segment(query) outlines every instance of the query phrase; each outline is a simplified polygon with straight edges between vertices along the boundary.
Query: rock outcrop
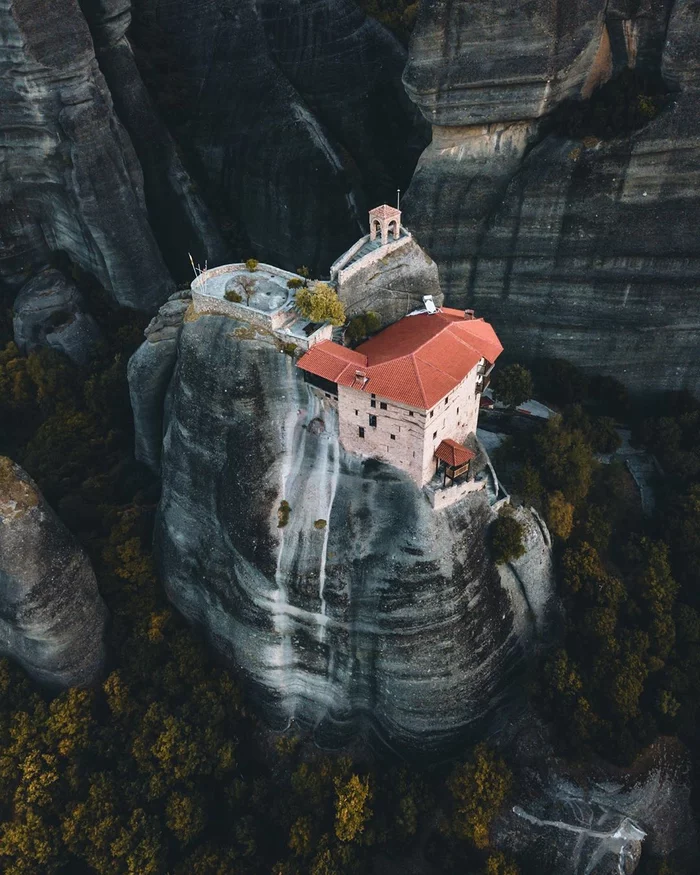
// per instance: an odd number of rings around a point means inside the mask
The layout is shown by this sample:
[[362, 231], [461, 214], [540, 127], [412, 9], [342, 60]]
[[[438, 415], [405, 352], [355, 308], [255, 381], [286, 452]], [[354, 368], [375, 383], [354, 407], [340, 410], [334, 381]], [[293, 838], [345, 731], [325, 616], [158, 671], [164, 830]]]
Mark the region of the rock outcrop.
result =
[[[698, 392], [700, 380], [697, 334], [700, 323], [700, 203], [697, 35], [700, 5], [692, 0], [665, 0], [659, 3], [585, 0], [572, 4], [446, 4], [428, 1], [422, 5], [404, 78], [409, 93], [433, 125], [433, 141], [421, 158], [404, 203], [406, 222], [440, 267], [442, 288], [450, 305], [475, 307], [497, 325], [510, 356], [524, 361], [540, 355], [566, 358], [589, 371], [614, 375], [636, 392], [685, 388]], [[640, 129], [600, 139], [593, 130], [567, 135], [566, 120], [599, 84], [627, 67], [651, 79], [663, 73], [669, 87], [676, 90], [659, 114]], [[575, 103], [548, 119], [566, 99]]]
[[528, 725], [515, 740], [507, 759], [515, 765], [514, 805], [497, 820], [492, 833], [495, 845], [515, 857], [524, 868], [561, 875], [631, 875], [637, 868], [641, 856], [663, 858], [672, 854], [697, 860], [697, 837], [690, 804], [691, 768], [688, 753], [677, 739], [662, 738], [642, 754], [632, 768], [626, 769], [599, 762], [587, 763], [585, 774], [554, 755], [548, 734], [537, 721], [528, 721]]
[[94, 574], [87, 558], [68, 531], [44, 500], [36, 485], [21, 468], [4, 457], [0, 457], [0, 651], [16, 660], [37, 681], [56, 688], [90, 684], [99, 676], [104, 658], [103, 635], [107, 611], [98, 591]]
[[21, 290], [14, 303], [13, 329], [15, 342], [22, 353], [27, 353], [44, 345], [65, 353], [77, 365], [86, 365], [102, 338], [100, 330], [92, 316], [84, 311], [84, 301], [76, 286], [57, 270], [48, 268], [31, 279]]
[[144, 332], [146, 340], [131, 357], [128, 364], [128, 378], [132, 410], [134, 415], [135, 441], [135, 457], [159, 474], [161, 453], [166, 415], [166, 397], [177, 359], [177, 343], [184, 316], [191, 299], [190, 293], [176, 293], [161, 308]]
[[[284, 728], [291, 720], [312, 728], [321, 744], [338, 744], [368, 727], [393, 747], [424, 752], [444, 751], [481, 725], [504, 695], [537, 634], [537, 621], [501, 581], [487, 554], [485, 531], [494, 516], [482, 492], [444, 511], [433, 511], [423, 493], [398, 469], [345, 453], [338, 444], [336, 411], [304, 383], [292, 359], [261, 331], [222, 316], [186, 317], [179, 335], [176, 368], [169, 387], [162, 464], [163, 489], [156, 529], [157, 560], [169, 597], [188, 619], [202, 626], [214, 646], [250, 679], [261, 707], [274, 727]], [[130, 368], [138, 421], [154, 436], [146, 410], [163, 395], [160, 375], [148, 387], [148, 363], [161, 344], [148, 339]], [[552, 598], [549, 552], [544, 548], [530, 571]]]
[[363, 254], [365, 247], [338, 274], [331, 268], [331, 277], [336, 279], [338, 294], [345, 307], [346, 314], [349, 318], [367, 312], [377, 313], [383, 325], [391, 324], [415, 309], [424, 307], [423, 297], [431, 294], [437, 307], [443, 305], [443, 296], [440, 286], [437, 266], [412, 236], [399, 241], [394, 241], [388, 246], [375, 249]]

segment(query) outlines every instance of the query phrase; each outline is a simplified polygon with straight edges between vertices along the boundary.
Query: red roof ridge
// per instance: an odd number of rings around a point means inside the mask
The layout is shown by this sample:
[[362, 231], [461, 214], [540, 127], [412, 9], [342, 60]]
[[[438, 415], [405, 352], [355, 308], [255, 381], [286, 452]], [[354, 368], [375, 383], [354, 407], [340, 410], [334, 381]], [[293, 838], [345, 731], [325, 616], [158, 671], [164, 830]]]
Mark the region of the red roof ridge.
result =
[[421, 395], [421, 399], [424, 405], [426, 405], [426, 409], [428, 409], [428, 400], [420, 373], [417, 366], [415, 354], [408, 354], [402, 357], [406, 357], [410, 358], [412, 363]]

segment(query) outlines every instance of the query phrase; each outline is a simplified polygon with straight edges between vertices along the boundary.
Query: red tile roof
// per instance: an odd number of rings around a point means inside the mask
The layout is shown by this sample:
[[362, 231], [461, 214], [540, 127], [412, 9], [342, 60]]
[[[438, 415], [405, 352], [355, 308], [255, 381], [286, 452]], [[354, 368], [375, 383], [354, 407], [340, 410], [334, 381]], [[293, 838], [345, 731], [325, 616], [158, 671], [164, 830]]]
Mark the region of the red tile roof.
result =
[[369, 214], [371, 218], [390, 219], [398, 218], [401, 214], [400, 210], [385, 204], [369, 210]]
[[331, 341], [324, 341], [312, 347], [297, 363], [300, 368], [331, 381], [420, 409], [429, 410], [460, 383], [483, 358], [492, 364], [502, 351], [502, 346], [490, 324], [481, 319], [465, 319], [463, 311], [444, 308], [434, 314], [421, 314], [404, 317], [352, 351]]
[[442, 461], [446, 463], [451, 467], [460, 467], [475, 458], [476, 454], [471, 450], [458, 443], [451, 439], [444, 439], [435, 451], [435, 456]]

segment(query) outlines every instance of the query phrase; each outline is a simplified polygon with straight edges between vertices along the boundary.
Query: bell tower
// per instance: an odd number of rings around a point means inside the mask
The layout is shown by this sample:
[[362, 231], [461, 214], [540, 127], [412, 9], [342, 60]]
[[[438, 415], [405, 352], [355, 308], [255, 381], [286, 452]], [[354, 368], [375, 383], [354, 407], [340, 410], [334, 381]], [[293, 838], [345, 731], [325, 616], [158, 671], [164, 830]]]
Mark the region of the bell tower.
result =
[[393, 233], [393, 239], [398, 240], [401, 233], [401, 211], [397, 208], [384, 204], [369, 211], [370, 240], [373, 241], [379, 236], [381, 237], [381, 244], [386, 245], [389, 241], [389, 235]]

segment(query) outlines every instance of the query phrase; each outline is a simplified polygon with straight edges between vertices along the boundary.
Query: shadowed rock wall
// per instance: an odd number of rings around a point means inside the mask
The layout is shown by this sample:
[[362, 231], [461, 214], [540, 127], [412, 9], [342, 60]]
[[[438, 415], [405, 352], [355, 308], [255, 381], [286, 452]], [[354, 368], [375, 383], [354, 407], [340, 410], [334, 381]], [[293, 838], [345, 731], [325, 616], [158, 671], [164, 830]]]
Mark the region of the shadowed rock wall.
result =
[[[661, 3], [587, 2], [545, 4], [441, 3], [428, 0], [421, 8], [404, 77], [409, 93], [433, 125], [433, 141], [421, 158], [404, 203], [406, 221], [439, 266], [447, 303], [475, 308], [496, 324], [509, 356], [525, 361], [537, 355], [565, 357], [587, 370], [615, 375], [636, 392], [683, 388], [698, 392], [700, 381], [700, 236], [700, 135], [697, 88], [699, 5], [691, 0], [665, 0]], [[566, 137], [543, 118], [566, 98], [586, 99], [596, 84], [627, 66], [649, 75], [662, 70], [670, 87], [679, 88], [660, 115], [640, 130], [604, 141]]]
[[[406, 97], [400, 81], [406, 53], [391, 34], [363, 14], [352, 0], [313, 0], [232, 4], [215, 0], [204, 5], [186, 0], [134, 0], [135, 39], [146, 48], [156, 41], [182, 83], [182, 90], [169, 96], [182, 110], [183, 123], [179, 135], [194, 155], [208, 186], [216, 192], [245, 234], [255, 257], [294, 270], [301, 262], [323, 272], [362, 233], [368, 207], [387, 198], [395, 199], [396, 187], [405, 187], [427, 138], [424, 124]], [[168, 89], [169, 77], [163, 77], [163, 91]]]

